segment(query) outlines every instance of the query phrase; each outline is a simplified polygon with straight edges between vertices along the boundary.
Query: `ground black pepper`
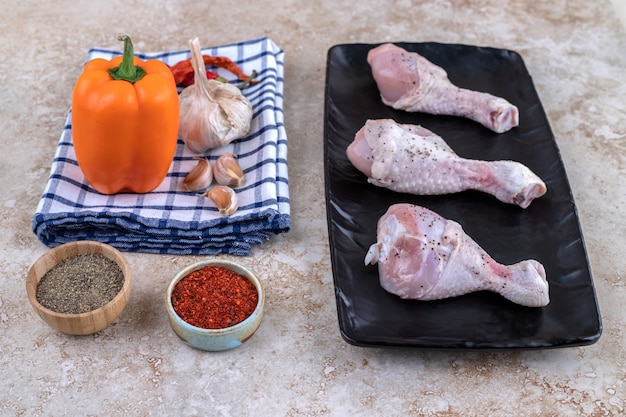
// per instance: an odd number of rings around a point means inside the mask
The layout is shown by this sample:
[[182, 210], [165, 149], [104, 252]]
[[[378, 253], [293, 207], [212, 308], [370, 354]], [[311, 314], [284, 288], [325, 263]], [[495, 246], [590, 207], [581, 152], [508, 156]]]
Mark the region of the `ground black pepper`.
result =
[[116, 262], [100, 254], [79, 254], [62, 261], [47, 272], [38, 283], [36, 294], [37, 301], [45, 307], [59, 313], [77, 314], [94, 310], [106, 304], [118, 294], [124, 284], [124, 277], [121, 269]]

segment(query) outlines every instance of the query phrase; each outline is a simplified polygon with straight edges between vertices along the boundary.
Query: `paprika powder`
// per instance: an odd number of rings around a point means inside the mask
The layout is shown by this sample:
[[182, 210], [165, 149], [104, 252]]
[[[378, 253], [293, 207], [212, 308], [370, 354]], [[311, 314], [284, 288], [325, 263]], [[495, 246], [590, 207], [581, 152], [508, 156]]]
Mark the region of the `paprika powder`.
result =
[[253, 313], [258, 303], [258, 293], [255, 284], [233, 270], [219, 266], [205, 266], [189, 274], [176, 283], [173, 289], [171, 297], [172, 306], [177, 315], [187, 323], [200, 328], [209, 329], [221, 329], [233, 326], [243, 321]]
[[78, 164], [90, 185], [100, 193], [113, 194], [120, 192], [147, 193], [157, 187], [165, 177], [175, 154], [180, 116], [178, 94], [173, 75], [166, 64], [157, 60], [143, 61], [135, 57], [132, 42], [128, 36], [120, 35], [118, 39], [124, 42], [123, 56], [108, 60], [97, 58], [87, 62], [75, 85], [72, 98], [72, 137]]

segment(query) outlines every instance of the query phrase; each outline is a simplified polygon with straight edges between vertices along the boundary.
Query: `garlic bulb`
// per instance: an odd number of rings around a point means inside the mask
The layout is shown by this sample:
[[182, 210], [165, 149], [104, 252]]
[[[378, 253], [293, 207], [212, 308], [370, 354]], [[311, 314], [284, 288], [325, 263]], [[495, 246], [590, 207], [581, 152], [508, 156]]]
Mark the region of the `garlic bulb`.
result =
[[213, 176], [211, 164], [207, 159], [201, 158], [195, 158], [198, 162], [196, 166], [190, 171], [184, 179], [182, 185], [184, 189], [190, 192], [196, 192], [205, 189], [210, 186], [213, 180]]
[[219, 156], [219, 157], [215, 163], [214, 170], [214, 177], [218, 184], [223, 185], [227, 185], [233, 187], [239, 187], [243, 185], [245, 178], [243, 171], [236, 159], [235, 154], [227, 152]]
[[228, 83], [215, 80], [209, 80], [206, 75], [206, 71], [198, 37], [189, 41], [194, 71], [194, 84], [185, 88], [179, 96], [180, 110], [179, 136], [193, 152], [202, 153], [207, 150], [223, 146], [246, 135], [249, 131], [252, 118], [252, 105], [236, 86]]

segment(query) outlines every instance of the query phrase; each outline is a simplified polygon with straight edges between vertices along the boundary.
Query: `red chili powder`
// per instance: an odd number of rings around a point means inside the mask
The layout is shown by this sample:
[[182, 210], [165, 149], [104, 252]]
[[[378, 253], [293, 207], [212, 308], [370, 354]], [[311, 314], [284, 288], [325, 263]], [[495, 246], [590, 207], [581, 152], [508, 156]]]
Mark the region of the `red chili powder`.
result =
[[229, 327], [241, 322], [251, 315], [255, 309], [258, 302], [258, 293], [254, 284], [243, 276], [227, 268], [214, 266], [206, 266], [189, 274], [175, 284], [172, 294], [171, 299], [174, 310], [184, 321], [194, 326], [207, 329], [219, 329]]

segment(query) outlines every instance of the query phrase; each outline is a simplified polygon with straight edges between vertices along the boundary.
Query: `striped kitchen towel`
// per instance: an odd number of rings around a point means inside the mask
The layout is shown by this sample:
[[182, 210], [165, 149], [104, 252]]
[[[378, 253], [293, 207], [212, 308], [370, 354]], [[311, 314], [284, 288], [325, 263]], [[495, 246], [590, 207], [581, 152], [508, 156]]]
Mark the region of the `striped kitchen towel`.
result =
[[[203, 155], [192, 153], [179, 138], [175, 156], [165, 180], [154, 191], [144, 194], [123, 193], [112, 195], [99, 194], [87, 183], [77, 163], [72, 142], [70, 113], [58, 144], [47, 183], [33, 219], [32, 230], [44, 244], [51, 247], [77, 240], [95, 240], [109, 244], [123, 251], [170, 254], [203, 254], [212, 255], [223, 253], [248, 256], [253, 245], [261, 244], [273, 235], [288, 232], [291, 228], [287, 162], [287, 141], [283, 114], [284, 52], [267, 37], [254, 40], [203, 49], [203, 54], [229, 57], [247, 73], [257, 72], [259, 83], [245, 87], [243, 92], [253, 105], [253, 118], [250, 134], [226, 146], [208, 151]], [[194, 158], [202, 155], [214, 163], [218, 156], [226, 152], [234, 153], [245, 173], [246, 183], [237, 189], [239, 208], [233, 215], [222, 217], [208, 198], [181, 190], [181, 182], [197, 162]], [[170, 65], [190, 57], [190, 51], [135, 54], [142, 59], [159, 59]], [[98, 58], [110, 59], [122, 52], [93, 47], [89, 52], [87, 60]], [[208, 68], [232, 82], [238, 82], [233, 74], [223, 69]]]

